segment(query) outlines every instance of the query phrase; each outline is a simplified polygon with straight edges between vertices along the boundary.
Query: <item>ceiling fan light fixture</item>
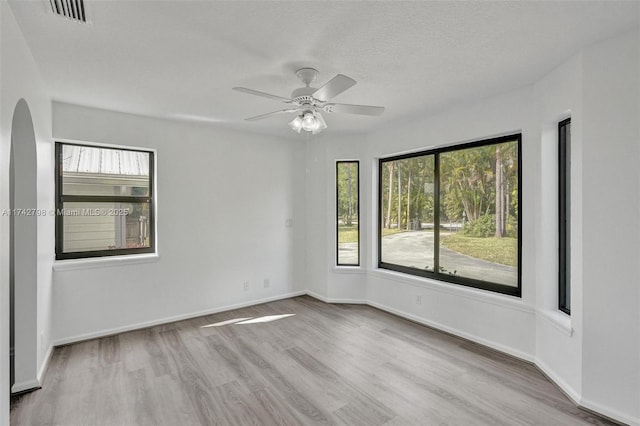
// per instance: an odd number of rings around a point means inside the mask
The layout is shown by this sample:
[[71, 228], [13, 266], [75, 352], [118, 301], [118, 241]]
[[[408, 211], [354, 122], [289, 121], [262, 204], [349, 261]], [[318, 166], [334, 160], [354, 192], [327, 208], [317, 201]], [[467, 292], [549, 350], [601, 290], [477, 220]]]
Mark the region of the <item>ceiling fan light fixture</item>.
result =
[[314, 113], [310, 110], [309, 110], [307, 111], [306, 111], [301, 115], [302, 119], [302, 129], [306, 131], [311, 132], [317, 129], [318, 125], [318, 122], [316, 118]]
[[288, 123], [291, 129], [296, 132], [299, 134], [302, 128], [302, 119], [300, 116], [296, 116], [292, 121]]
[[327, 128], [326, 122], [324, 120], [322, 116], [319, 112], [311, 110], [306, 110], [300, 114], [295, 117], [292, 121], [288, 123], [290, 128], [295, 132], [299, 133], [303, 130], [316, 134]]
[[327, 125], [322, 116], [319, 112], [316, 112], [316, 118], [317, 124], [316, 129], [312, 131], [312, 134], [316, 134], [321, 132], [322, 131], [327, 128]]

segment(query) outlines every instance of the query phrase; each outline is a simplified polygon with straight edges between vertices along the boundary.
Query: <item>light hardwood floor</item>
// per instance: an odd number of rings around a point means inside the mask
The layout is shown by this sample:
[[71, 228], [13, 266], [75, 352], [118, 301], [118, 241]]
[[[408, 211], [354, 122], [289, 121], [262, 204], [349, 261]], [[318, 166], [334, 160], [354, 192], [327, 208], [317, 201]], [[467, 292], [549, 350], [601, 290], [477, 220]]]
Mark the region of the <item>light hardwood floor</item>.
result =
[[[305, 296], [202, 317], [56, 348], [41, 390], [19, 397], [12, 403], [11, 422], [16, 425], [264, 425], [344, 424], [353, 425], [570, 425], [611, 423], [576, 407], [533, 366], [482, 346], [408, 321], [367, 306], [327, 304]], [[263, 323], [214, 325], [224, 321], [284, 314], [295, 315]]]

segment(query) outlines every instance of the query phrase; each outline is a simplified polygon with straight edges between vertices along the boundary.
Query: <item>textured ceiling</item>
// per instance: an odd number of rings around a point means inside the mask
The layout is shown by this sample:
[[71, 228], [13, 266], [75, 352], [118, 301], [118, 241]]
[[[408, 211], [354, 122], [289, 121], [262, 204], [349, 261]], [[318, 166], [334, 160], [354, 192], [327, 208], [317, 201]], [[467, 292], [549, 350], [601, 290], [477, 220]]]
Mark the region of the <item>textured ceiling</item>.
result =
[[11, 6], [54, 100], [151, 116], [215, 122], [220, 125], [284, 136], [300, 137], [287, 128], [288, 115], [257, 122], [245, 122], [243, 118], [281, 109], [284, 104], [230, 90], [235, 86], [243, 86], [287, 97], [301, 84], [294, 73], [297, 68], [309, 65], [321, 71], [316, 88], [339, 72], [358, 80], [357, 85], [335, 98], [335, 102], [381, 105], [387, 108], [380, 118], [326, 113], [327, 134], [363, 132], [415, 114], [436, 112], [455, 103], [477, 99], [531, 84], [585, 46], [640, 25], [640, 2], [604, 2], [440, 2], [228, 1], [91, 1], [88, 5], [91, 25], [79, 25], [53, 15], [43, 1], [12, 1]]

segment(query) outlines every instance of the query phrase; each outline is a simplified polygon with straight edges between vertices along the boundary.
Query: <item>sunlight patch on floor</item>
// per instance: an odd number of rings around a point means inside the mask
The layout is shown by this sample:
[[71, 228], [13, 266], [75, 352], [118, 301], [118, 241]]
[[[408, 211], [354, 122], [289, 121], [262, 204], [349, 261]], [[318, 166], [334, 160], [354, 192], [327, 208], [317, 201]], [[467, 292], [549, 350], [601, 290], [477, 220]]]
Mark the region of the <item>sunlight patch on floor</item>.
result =
[[282, 314], [280, 315], [271, 315], [259, 317], [254, 317], [238, 318], [224, 321], [212, 324], [201, 326], [201, 328], [218, 327], [231, 324], [239, 324], [244, 325], [248, 324], [263, 323], [269, 322], [293, 316], [296, 314]]
[[254, 317], [248, 317], [244, 318], [238, 318], [224, 321], [216, 323], [203, 326], [200, 328], [218, 327], [229, 324], [233, 324], [239, 322], [252, 319]]
[[272, 315], [260, 317], [255, 318], [240, 322], [235, 323], [237, 324], [249, 324], [260, 323], [269, 322], [288, 317], [296, 315], [294, 314], [282, 314], [280, 315]]

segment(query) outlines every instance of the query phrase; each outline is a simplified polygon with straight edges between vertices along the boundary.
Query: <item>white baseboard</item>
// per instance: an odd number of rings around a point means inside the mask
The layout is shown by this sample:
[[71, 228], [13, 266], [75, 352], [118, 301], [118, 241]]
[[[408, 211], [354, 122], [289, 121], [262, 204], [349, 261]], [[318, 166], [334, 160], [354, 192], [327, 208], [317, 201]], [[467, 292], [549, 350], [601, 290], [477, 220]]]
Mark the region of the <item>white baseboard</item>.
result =
[[607, 417], [613, 420], [618, 421], [631, 426], [640, 426], [640, 418], [631, 416], [625, 413], [622, 413], [616, 410], [582, 398], [579, 406], [586, 409], [602, 415]]
[[298, 291], [261, 299], [230, 305], [223, 306], [196, 312], [159, 319], [120, 327], [116, 327], [109, 329], [57, 339], [53, 342], [53, 346], [60, 346], [78, 342], [112, 335], [121, 333], [179, 321], [217, 313], [270, 302], [299, 296], [306, 295], [307, 291]]
[[48, 348], [42, 363], [38, 371], [37, 375], [37, 379], [41, 386], [42, 382], [43, 384], [43, 379], [44, 375], [48, 368], [53, 352], [54, 347], [51, 344]]
[[534, 363], [549, 380], [556, 384], [565, 395], [575, 404], [579, 406], [581, 405], [581, 394], [571, 386], [567, 383], [553, 370], [544, 362], [538, 358], [536, 358]]
[[11, 393], [18, 393], [31, 390], [35, 390], [41, 388], [43, 381], [43, 377], [48, 368], [49, 364], [53, 351], [53, 346], [49, 346], [46, 353], [42, 363], [38, 370], [36, 379], [29, 380], [13, 384], [11, 388]]
[[367, 304], [371, 306], [418, 323], [424, 325], [443, 331], [470, 341], [475, 342], [529, 362], [534, 363], [534, 356], [507, 346], [482, 338], [473, 335], [445, 325], [432, 321], [423, 318], [418, 316], [401, 311], [376, 302], [368, 301]]
[[37, 389], [41, 387], [40, 382], [36, 379], [32, 379], [34, 380], [30, 380], [18, 383], [14, 383], [12, 387], [11, 388], [11, 393], [16, 393], [31, 390]]
[[310, 296], [326, 303], [345, 304], [367, 304], [368, 302], [362, 299], [348, 299], [332, 298], [328, 298], [317, 293], [311, 291], [307, 291], [306, 294]]
[[536, 357], [535, 364], [550, 381], [557, 385], [564, 394], [577, 406], [588, 410], [600, 415], [604, 416], [612, 420], [633, 426], [640, 426], [640, 419], [631, 417], [610, 408], [584, 399], [579, 392], [567, 383], [553, 370], [543, 361], [537, 358]]

